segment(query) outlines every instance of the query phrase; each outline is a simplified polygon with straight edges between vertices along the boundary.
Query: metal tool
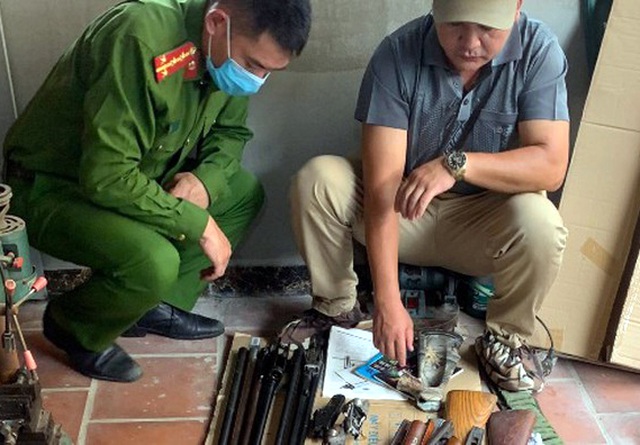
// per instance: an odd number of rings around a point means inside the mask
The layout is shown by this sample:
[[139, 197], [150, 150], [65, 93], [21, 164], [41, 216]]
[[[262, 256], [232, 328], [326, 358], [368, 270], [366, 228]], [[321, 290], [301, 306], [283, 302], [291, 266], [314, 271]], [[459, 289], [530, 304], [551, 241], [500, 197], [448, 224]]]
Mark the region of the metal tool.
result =
[[358, 439], [362, 435], [362, 431], [365, 420], [366, 422], [369, 406], [369, 402], [359, 398], [355, 398], [345, 404], [343, 408], [344, 418], [342, 426], [345, 433], [351, 435], [354, 439]]
[[329, 430], [334, 428], [338, 417], [346, 400], [345, 396], [341, 394], [338, 394], [333, 396], [325, 406], [316, 410], [313, 415], [309, 428], [309, 436], [313, 438], [325, 438]]

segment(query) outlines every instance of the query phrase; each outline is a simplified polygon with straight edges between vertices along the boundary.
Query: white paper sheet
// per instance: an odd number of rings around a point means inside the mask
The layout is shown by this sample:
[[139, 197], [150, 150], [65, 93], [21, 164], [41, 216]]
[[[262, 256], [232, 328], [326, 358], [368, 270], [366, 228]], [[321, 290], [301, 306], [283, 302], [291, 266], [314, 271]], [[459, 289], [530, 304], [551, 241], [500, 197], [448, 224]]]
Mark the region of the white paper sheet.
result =
[[373, 345], [373, 336], [372, 332], [359, 329], [345, 329], [333, 325], [330, 332], [322, 393], [322, 397], [331, 397], [337, 394], [343, 394], [347, 400], [354, 398], [361, 398], [371, 400], [407, 400], [402, 394], [378, 384], [363, 379], [351, 372], [354, 368], [365, 363], [380, 351]]

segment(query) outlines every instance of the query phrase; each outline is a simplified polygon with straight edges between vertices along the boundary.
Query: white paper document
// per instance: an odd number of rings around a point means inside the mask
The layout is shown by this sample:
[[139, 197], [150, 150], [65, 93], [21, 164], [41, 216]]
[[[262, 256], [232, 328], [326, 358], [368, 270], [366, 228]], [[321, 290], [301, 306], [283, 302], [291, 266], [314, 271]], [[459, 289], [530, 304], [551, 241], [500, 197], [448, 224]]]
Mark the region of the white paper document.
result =
[[354, 368], [364, 364], [380, 351], [373, 345], [373, 336], [372, 332], [359, 329], [346, 329], [335, 326], [331, 328], [327, 352], [324, 380], [322, 391], [322, 397], [331, 397], [337, 394], [343, 394], [347, 400], [354, 398], [361, 398], [371, 400], [407, 400], [403, 395], [393, 390], [361, 378], [352, 372]]

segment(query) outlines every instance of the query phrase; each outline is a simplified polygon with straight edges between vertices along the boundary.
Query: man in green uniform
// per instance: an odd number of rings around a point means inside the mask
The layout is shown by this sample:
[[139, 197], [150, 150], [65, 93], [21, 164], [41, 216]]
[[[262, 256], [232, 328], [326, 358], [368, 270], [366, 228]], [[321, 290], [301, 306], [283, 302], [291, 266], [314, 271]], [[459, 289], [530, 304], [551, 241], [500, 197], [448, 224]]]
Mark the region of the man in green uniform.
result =
[[263, 190], [255, 177], [240, 166], [244, 146], [253, 134], [246, 126], [248, 96], [257, 92], [271, 71], [284, 69], [306, 44], [310, 27], [310, 0], [221, 0], [215, 3], [204, 0], [133, 0], [117, 5], [98, 17], [62, 56], [39, 91], [11, 129], [5, 141], [6, 177], [14, 192], [12, 211], [27, 220], [32, 245], [46, 253], [92, 268], [91, 280], [73, 291], [50, 301], [43, 319], [44, 335], [69, 355], [71, 365], [86, 376], [113, 381], [134, 381], [142, 375], [139, 365], [113, 341], [120, 335], [141, 336], [149, 332], [173, 338], [194, 339], [220, 336], [225, 329], [220, 321], [189, 313], [207, 283], [224, 275], [231, 253], [262, 206]]

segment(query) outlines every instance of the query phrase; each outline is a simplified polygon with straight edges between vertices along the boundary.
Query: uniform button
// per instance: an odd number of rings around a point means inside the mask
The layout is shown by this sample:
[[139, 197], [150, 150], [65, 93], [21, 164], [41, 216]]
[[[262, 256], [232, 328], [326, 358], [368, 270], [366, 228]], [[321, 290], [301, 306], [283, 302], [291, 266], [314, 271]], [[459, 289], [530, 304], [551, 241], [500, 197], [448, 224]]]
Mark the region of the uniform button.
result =
[[465, 99], [463, 103], [464, 105], [468, 105], [469, 101], [469, 99]]
[[158, 146], [158, 150], [162, 150], [163, 149], [163, 145], [162, 144]]
[[190, 143], [190, 138], [187, 138], [186, 143], [186, 145], [189, 145]]
[[177, 236], [177, 240], [180, 241], [184, 241], [186, 239], [186, 235], [184, 234], [180, 234]]

